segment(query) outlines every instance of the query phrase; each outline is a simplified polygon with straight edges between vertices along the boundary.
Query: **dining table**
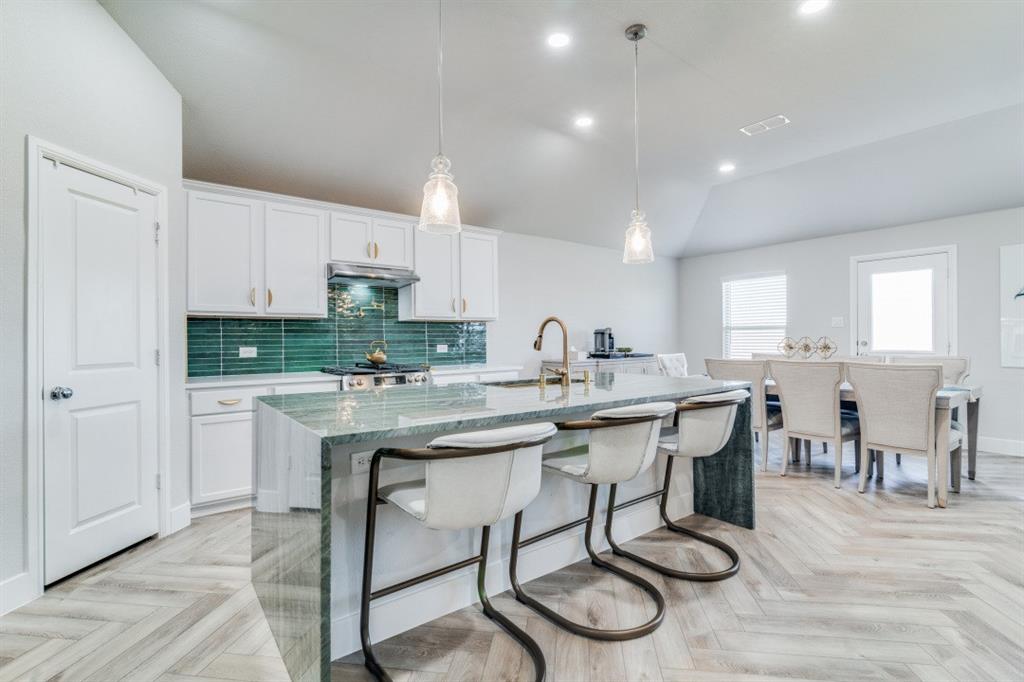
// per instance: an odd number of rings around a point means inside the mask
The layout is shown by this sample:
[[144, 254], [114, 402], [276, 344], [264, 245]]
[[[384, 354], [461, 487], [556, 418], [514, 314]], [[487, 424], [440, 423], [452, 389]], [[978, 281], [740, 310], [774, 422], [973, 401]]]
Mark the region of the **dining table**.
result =
[[[976, 474], [977, 442], [977, 426], [983, 389], [981, 385], [950, 385], [942, 387], [937, 393], [935, 409], [936, 423], [936, 443], [947, 443], [952, 426], [954, 411], [964, 407], [967, 416], [966, 431], [967, 442], [968, 478], [974, 481]], [[946, 458], [940, 457], [940, 480], [946, 480], [945, 484], [937, 486], [937, 502], [940, 507], [946, 507], [950, 482], [942, 463], [949, 461], [948, 452]], [[840, 388], [840, 400], [846, 402], [856, 402], [856, 394], [851, 384], [843, 382]], [[769, 378], [766, 382], [766, 394], [778, 397], [778, 389], [774, 381]], [[958, 491], [960, 487], [961, 470], [952, 469], [953, 488]]]

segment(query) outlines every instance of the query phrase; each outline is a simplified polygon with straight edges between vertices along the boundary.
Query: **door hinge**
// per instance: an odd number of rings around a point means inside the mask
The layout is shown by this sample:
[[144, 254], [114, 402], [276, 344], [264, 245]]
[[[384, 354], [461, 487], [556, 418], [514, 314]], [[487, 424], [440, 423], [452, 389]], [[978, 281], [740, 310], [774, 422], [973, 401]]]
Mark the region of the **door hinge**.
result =
[[154, 359], [155, 365], [159, 366], [160, 364], [160, 350], [155, 348], [154, 353]]
[[160, 490], [161, 488], [161, 474], [157, 473], [155, 477], [156, 490]]
[[158, 221], [154, 223], [154, 242], [159, 244], [160, 238], [160, 224]]

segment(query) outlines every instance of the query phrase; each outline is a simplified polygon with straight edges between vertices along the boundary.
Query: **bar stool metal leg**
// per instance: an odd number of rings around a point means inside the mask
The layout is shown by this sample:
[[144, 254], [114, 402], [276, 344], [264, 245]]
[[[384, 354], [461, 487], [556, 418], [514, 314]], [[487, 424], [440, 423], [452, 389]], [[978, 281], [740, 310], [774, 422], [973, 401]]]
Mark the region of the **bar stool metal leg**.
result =
[[[713, 572], [686, 572], [667, 567], [623, 549], [615, 543], [612, 534], [613, 514], [616, 509], [615, 500], [617, 485], [611, 484], [605, 527], [606, 538], [614, 554], [629, 559], [669, 577], [686, 580], [702, 582], [722, 581], [738, 573], [740, 563], [739, 554], [730, 546], [722, 541], [676, 524], [668, 517], [667, 504], [671, 480], [672, 469], [675, 457], [667, 457], [664, 486], [662, 490], [659, 508], [660, 514], [668, 530], [689, 536], [700, 542], [715, 547], [725, 553], [731, 559], [731, 565], [725, 569]], [[618, 508], [628, 506], [646, 498], [641, 498], [621, 504]]]
[[533, 609], [551, 621], [575, 634], [598, 640], [619, 641], [633, 639], [649, 634], [659, 627], [664, 617], [665, 599], [653, 584], [638, 576], [600, 558], [593, 548], [591, 538], [596, 512], [598, 489], [597, 484], [591, 484], [591, 488], [584, 541], [587, 552], [593, 565], [613, 573], [643, 589], [655, 601], [656, 613], [648, 622], [635, 627], [616, 630], [608, 630], [589, 627], [579, 624], [564, 617], [527, 594], [518, 581], [517, 573], [518, 553], [521, 546], [527, 545], [581, 524], [578, 520], [521, 542], [522, 512], [515, 514], [510, 557], [510, 580], [517, 600]]
[[371, 466], [367, 507], [360, 615], [360, 634], [365, 666], [378, 681], [391, 682], [391, 678], [380, 664], [373, 651], [369, 636], [369, 615], [371, 596], [372, 573], [375, 536], [376, 511], [378, 500], [376, 492], [379, 484], [379, 466]]

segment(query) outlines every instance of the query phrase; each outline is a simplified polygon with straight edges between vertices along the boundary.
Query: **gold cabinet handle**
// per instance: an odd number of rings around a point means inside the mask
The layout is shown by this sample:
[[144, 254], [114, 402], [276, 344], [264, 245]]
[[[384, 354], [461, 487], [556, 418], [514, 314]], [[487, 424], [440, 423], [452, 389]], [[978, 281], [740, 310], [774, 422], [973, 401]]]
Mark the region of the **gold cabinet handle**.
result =
[[267, 305], [268, 309], [272, 304], [273, 300], [273, 295], [272, 290], [268, 288], [267, 293]]
[[236, 405], [240, 403], [242, 399], [222, 399], [217, 402], [221, 405], [228, 406]]
[[249, 297], [251, 306], [255, 307], [256, 305], [256, 291], [255, 287], [254, 287], [250, 289], [250, 295]]
[[456, 302], [455, 298], [451, 298], [451, 309], [453, 313], [456, 312]]
[[373, 257], [373, 242], [368, 240], [367, 245], [367, 257], [372, 259]]
[[463, 297], [462, 302], [462, 313], [464, 314], [467, 312], [468, 300], [466, 297]]
[[373, 243], [374, 247], [374, 259], [379, 259], [379, 245], [378, 243], [374, 241]]

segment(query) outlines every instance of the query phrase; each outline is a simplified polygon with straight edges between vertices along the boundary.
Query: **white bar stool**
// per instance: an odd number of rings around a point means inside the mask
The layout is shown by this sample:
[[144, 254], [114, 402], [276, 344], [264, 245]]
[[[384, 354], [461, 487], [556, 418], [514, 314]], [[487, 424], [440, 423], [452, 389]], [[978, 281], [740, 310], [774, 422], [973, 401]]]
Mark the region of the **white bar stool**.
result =
[[[370, 470], [361, 601], [360, 632], [365, 665], [376, 679], [391, 681], [390, 677], [375, 657], [369, 637], [370, 602], [467, 566], [477, 565], [478, 591], [483, 611], [526, 649], [533, 660], [536, 680], [544, 680], [546, 667], [542, 651], [534, 640], [490, 604], [485, 588], [485, 573], [487, 562], [490, 526], [523, 510], [540, 491], [542, 446], [558, 432], [553, 423], [537, 423], [485, 431], [446, 435], [432, 441], [425, 449], [378, 449], [372, 458]], [[481, 548], [478, 555], [381, 589], [371, 590], [377, 504], [391, 503], [429, 528], [458, 530], [482, 527]], [[425, 462], [425, 479], [379, 486], [380, 464], [386, 458]]]
[[[720, 581], [735, 575], [739, 569], [740, 560], [737, 552], [723, 541], [675, 524], [668, 516], [667, 510], [673, 463], [676, 457], [700, 458], [714, 455], [726, 445], [732, 434], [738, 406], [750, 399], [750, 393], [744, 389], [693, 397], [677, 405], [676, 421], [677, 437], [661, 440], [658, 445], [659, 450], [667, 454], [664, 484], [660, 491], [615, 505], [616, 485], [611, 486], [605, 526], [606, 538], [614, 554], [629, 559], [669, 577], [700, 582]], [[685, 535], [717, 548], [729, 556], [732, 565], [720, 571], [703, 573], [681, 571], [667, 567], [627, 551], [617, 545], [612, 536], [613, 513], [618, 510], [658, 496], [662, 497], [658, 508], [668, 530]]]
[[[589, 448], [586, 454], [551, 457], [542, 462], [545, 470], [591, 486], [587, 516], [526, 539], [521, 539], [522, 512], [516, 513], [510, 555], [510, 580], [517, 599], [549, 620], [573, 633], [595, 639], [620, 641], [640, 637], [654, 631], [663, 621], [665, 606], [664, 598], [654, 585], [643, 578], [599, 558], [592, 545], [591, 538], [596, 512], [598, 489], [600, 484], [615, 484], [633, 479], [651, 466], [655, 459], [662, 418], [675, 413], [676, 405], [670, 402], [658, 402], [597, 411], [589, 420], [558, 424], [559, 430], [590, 430]], [[594, 628], [571, 621], [538, 601], [524, 591], [517, 578], [518, 553], [521, 548], [586, 523], [584, 543], [592, 564], [617, 575], [645, 590], [656, 603], [656, 613], [649, 621], [636, 627], [613, 630]]]

